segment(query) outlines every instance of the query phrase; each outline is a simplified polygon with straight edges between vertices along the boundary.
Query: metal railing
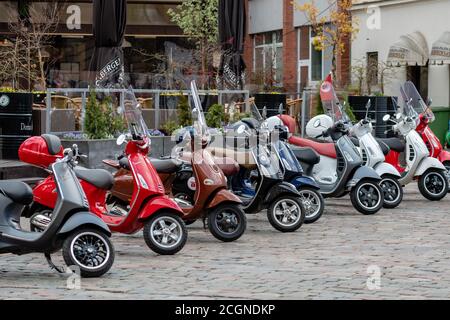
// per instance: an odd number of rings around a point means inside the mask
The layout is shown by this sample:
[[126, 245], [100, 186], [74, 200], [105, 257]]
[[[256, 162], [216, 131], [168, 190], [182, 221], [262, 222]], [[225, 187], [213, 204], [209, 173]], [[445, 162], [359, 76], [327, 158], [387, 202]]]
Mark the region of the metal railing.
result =
[[[57, 94], [68, 97], [73, 96], [81, 97], [81, 131], [84, 131], [84, 122], [86, 111], [86, 107], [90, 90], [89, 88], [49, 88], [46, 92], [46, 124], [45, 129], [46, 133], [51, 133], [51, 124], [52, 118], [51, 116], [54, 109], [52, 105], [52, 95]], [[161, 106], [160, 104], [162, 95], [179, 95], [190, 96], [191, 92], [188, 90], [162, 90], [140, 89], [134, 89], [133, 92], [137, 95], [153, 95], [153, 108], [155, 111], [155, 118], [154, 129], [159, 129], [160, 125]], [[222, 105], [225, 103], [229, 103], [233, 102], [225, 97], [231, 95], [236, 96], [243, 96], [244, 101], [246, 101], [246, 111], [250, 109], [248, 102], [250, 95], [249, 90], [200, 90], [198, 94], [203, 95], [218, 96], [218, 103]], [[119, 94], [119, 106], [123, 108], [124, 102], [124, 95], [127, 89], [95, 89], [95, 93]]]

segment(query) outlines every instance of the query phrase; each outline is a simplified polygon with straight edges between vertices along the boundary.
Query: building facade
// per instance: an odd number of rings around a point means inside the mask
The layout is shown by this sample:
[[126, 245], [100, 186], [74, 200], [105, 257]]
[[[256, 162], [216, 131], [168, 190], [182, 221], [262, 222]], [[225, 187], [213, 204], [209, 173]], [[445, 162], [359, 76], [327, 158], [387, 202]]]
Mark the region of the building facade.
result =
[[[312, 43], [315, 36], [312, 28], [305, 14], [295, 8], [292, 0], [246, 0], [248, 23], [244, 55], [249, 74], [254, 76], [249, 82], [254, 85], [259, 84], [267, 89], [274, 88], [279, 88], [287, 92], [300, 92], [305, 86], [316, 86], [331, 70], [332, 63], [331, 50], [317, 51]], [[347, 49], [345, 54], [338, 58], [337, 65], [337, 73], [342, 84], [349, 83], [349, 60], [350, 54]], [[339, 1], [319, 0], [315, 2], [319, 10], [319, 17], [328, 17], [330, 10], [335, 10]], [[310, 1], [297, 0], [296, 3], [303, 4]]]
[[[360, 21], [360, 32], [352, 43], [351, 53], [352, 65], [356, 64], [362, 59], [385, 63], [393, 69], [386, 83], [385, 95], [399, 96], [399, 87], [407, 80], [413, 81], [416, 85], [424, 98], [432, 97], [434, 106], [445, 107], [450, 106], [450, 0], [354, 0], [352, 15]], [[374, 74], [375, 78], [381, 76]]]

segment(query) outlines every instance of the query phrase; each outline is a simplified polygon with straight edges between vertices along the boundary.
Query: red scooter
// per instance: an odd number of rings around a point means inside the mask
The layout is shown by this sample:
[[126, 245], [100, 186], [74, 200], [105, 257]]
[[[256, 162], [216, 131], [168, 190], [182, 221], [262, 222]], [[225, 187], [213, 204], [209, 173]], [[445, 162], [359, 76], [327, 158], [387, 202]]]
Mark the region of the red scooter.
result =
[[[151, 141], [147, 134], [147, 129], [133, 91], [127, 90], [125, 98], [125, 117], [129, 127], [129, 133], [118, 138], [117, 144], [121, 145], [127, 141], [125, 153], [129, 161], [134, 181], [133, 194], [128, 213], [114, 208], [108, 208], [106, 204], [107, 191], [113, 187], [113, 176], [105, 170], [94, 170], [77, 168], [75, 172], [80, 181], [89, 203], [91, 212], [102, 218], [113, 232], [128, 234], [133, 234], [143, 229], [144, 239], [151, 250], [163, 255], [170, 255], [179, 252], [185, 245], [187, 238], [187, 231], [182, 218], [184, 214], [180, 207], [173, 200], [166, 196], [163, 184], [157, 173], [147, 157]], [[63, 156], [63, 151], [60, 140], [56, 136], [44, 135], [40, 137], [33, 137], [23, 143], [19, 150], [19, 155], [22, 161], [43, 167], [47, 166]], [[53, 175], [47, 178], [33, 189], [34, 199], [34, 206], [40, 206], [42, 210], [37, 214], [31, 215], [31, 226], [37, 230], [44, 230], [51, 221], [51, 211], [56, 206], [57, 197]]]

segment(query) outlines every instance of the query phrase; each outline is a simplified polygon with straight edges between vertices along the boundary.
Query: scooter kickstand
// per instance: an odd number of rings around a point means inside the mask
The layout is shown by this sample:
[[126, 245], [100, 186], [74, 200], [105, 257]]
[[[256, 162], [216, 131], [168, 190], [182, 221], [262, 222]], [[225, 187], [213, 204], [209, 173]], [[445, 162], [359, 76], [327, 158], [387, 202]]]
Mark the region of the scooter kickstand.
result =
[[205, 215], [202, 220], [203, 224], [204, 231], [205, 230], [207, 229], [207, 222], [206, 221], [207, 219]]
[[45, 253], [45, 257], [49, 266], [51, 270], [55, 270], [59, 273], [65, 273], [65, 269], [63, 267], [59, 267], [55, 265], [52, 261], [51, 256], [49, 253]]

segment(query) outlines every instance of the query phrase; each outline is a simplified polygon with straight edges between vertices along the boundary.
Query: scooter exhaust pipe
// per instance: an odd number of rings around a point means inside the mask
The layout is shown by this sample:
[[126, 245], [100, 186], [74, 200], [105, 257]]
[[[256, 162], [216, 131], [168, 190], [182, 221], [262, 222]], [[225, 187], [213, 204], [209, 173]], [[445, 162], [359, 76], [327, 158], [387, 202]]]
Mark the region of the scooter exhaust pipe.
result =
[[47, 228], [51, 221], [51, 218], [42, 214], [39, 214], [32, 218], [32, 219], [30, 222], [30, 224], [39, 229], [44, 230]]

